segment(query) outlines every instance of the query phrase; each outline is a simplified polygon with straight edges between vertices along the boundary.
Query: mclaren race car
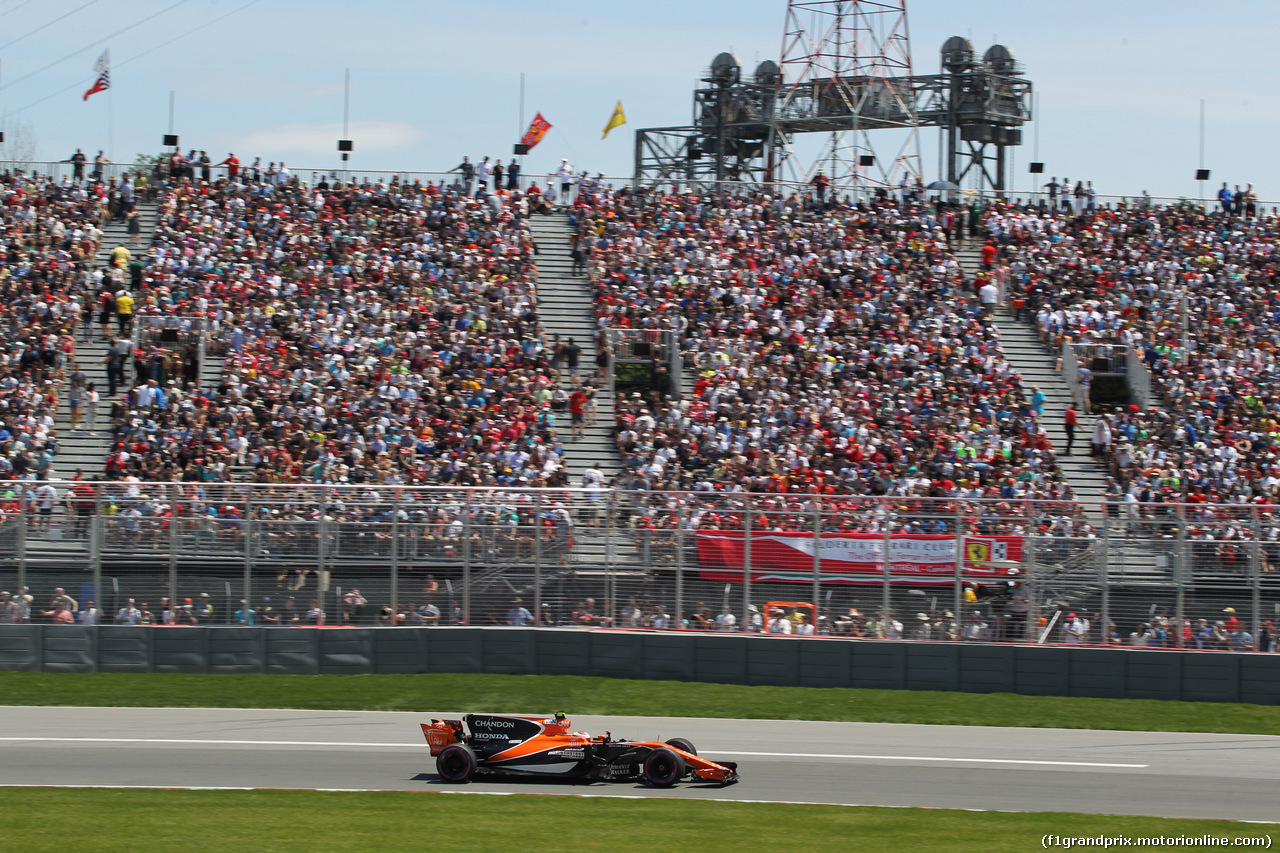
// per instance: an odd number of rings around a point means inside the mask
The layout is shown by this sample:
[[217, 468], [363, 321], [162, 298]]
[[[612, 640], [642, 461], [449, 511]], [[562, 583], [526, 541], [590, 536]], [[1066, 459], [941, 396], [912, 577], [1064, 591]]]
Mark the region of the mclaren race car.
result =
[[736, 762], [713, 762], [699, 757], [693, 744], [679, 737], [663, 742], [614, 739], [610, 733], [597, 736], [570, 731], [571, 721], [560, 713], [550, 718], [469, 714], [461, 720], [437, 720], [420, 724], [442, 780], [449, 783], [467, 783], [480, 774], [505, 774], [561, 778], [585, 781], [641, 781], [655, 787], [670, 787], [685, 779], [725, 785], [738, 781]]

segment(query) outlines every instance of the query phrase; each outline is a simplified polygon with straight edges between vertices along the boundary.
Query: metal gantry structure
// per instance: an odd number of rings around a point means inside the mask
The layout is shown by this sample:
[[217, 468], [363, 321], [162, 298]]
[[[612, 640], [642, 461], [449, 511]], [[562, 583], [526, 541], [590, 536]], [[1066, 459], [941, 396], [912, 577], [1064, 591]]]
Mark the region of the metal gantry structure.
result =
[[[728, 52], [716, 56], [694, 93], [691, 125], [641, 129], [636, 133], [635, 178], [640, 183], [735, 181], [762, 185], [785, 181], [810, 182], [821, 168], [834, 187], [884, 187], [905, 176], [913, 181], [922, 176], [918, 136], [921, 127], [942, 127], [946, 143], [946, 182], [999, 192], [1006, 188], [1008, 148], [1021, 143], [1021, 125], [1031, 120], [1031, 85], [1008, 49], [996, 44], [979, 59], [968, 40], [954, 36], [943, 45], [940, 74], [913, 75], [905, 0], [794, 0], [788, 3], [780, 61], [761, 61], [751, 75], [744, 75], [740, 61]], [[795, 151], [797, 136], [823, 134], [821, 153], [811, 163], [798, 163]], [[893, 130], [890, 156], [877, 155], [873, 131]]]

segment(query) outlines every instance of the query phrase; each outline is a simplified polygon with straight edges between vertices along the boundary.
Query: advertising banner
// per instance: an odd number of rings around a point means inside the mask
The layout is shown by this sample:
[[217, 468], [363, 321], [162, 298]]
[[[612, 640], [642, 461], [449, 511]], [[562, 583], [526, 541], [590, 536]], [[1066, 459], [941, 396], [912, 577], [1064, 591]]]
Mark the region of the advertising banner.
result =
[[[783, 531], [759, 531], [751, 535], [752, 581], [812, 581], [816, 544], [822, 583], [855, 583], [878, 582], [876, 576], [885, 574], [885, 536], [878, 534], [824, 534], [816, 540], [812, 534]], [[900, 534], [889, 538], [889, 569], [893, 575], [918, 576], [921, 583], [947, 582], [956, 572], [956, 537], [940, 534]], [[699, 568], [704, 579], [730, 582], [741, 581], [745, 556], [744, 531], [716, 530], [697, 533]], [[991, 563], [1020, 563], [1023, 558], [1022, 536], [965, 536], [961, 538], [965, 576], [988, 576], [994, 579], [1007, 575], [1014, 566]]]

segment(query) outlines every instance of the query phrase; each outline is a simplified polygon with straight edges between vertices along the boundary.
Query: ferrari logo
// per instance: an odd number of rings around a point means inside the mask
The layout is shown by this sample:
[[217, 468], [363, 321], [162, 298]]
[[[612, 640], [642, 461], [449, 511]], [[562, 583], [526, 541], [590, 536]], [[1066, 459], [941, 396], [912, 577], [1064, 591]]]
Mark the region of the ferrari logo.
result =
[[989, 543], [977, 541], [969, 541], [966, 545], [966, 560], [969, 562], [988, 562], [991, 558], [991, 549]]
[[995, 560], [1007, 560], [1007, 543], [978, 540], [967, 540], [965, 546], [965, 558], [968, 563], [985, 563]]

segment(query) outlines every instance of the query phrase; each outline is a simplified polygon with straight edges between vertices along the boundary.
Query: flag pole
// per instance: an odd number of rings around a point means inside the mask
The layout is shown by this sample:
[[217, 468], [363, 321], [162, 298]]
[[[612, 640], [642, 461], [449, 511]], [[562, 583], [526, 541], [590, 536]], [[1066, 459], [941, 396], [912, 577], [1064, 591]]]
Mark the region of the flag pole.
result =
[[[524, 119], [525, 109], [525, 73], [521, 71], [520, 78], [519, 117], [518, 132], [517, 141], [521, 138], [525, 131]], [[521, 172], [523, 174], [523, 157], [517, 154]]]
[[107, 156], [108, 160], [114, 162], [114, 118], [113, 114], [114, 94], [114, 86], [108, 90], [108, 135]]

